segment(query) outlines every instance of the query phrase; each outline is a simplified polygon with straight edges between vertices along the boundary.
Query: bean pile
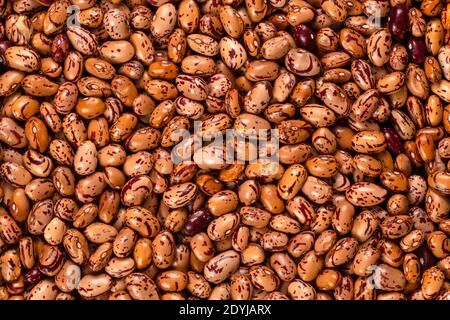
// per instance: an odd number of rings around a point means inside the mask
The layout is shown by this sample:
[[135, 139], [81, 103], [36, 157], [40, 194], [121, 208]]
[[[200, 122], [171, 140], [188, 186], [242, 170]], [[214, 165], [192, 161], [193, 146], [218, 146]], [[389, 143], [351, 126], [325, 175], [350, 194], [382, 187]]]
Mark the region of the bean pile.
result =
[[[321, 300], [450, 299], [450, 83], [450, 0], [0, 0], [0, 299], [144, 299]], [[254, 158], [255, 148], [249, 141], [262, 129], [275, 131], [279, 149], [270, 144], [255, 150], [278, 155], [278, 160]], [[196, 139], [224, 136], [229, 128], [246, 139], [222, 144], [195, 144]], [[225, 161], [230, 148], [238, 155], [234, 162]], [[174, 161], [174, 154], [183, 157], [181, 162]], [[184, 128], [189, 137], [177, 134]]]

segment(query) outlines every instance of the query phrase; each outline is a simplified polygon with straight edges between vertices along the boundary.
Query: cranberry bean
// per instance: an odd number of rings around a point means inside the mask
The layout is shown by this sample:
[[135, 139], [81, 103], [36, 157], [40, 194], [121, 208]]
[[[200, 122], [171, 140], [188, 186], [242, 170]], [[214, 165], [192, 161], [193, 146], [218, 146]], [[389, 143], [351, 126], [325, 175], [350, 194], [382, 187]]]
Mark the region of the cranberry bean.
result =
[[408, 21], [407, 8], [406, 3], [399, 3], [391, 9], [388, 22], [389, 28], [390, 31], [395, 38], [400, 41], [405, 38], [408, 26]]
[[314, 52], [316, 46], [315, 37], [314, 33], [311, 28], [304, 24], [299, 24], [293, 28], [293, 36], [296, 43], [298, 47], [305, 49], [311, 52]]
[[208, 209], [205, 208], [194, 211], [191, 215], [190, 214], [187, 218], [185, 225], [184, 232], [188, 235], [194, 235], [206, 229], [209, 224], [212, 220], [212, 216], [208, 210]]
[[404, 147], [402, 142], [400, 138], [394, 130], [390, 128], [383, 128], [383, 131], [386, 139], [387, 145], [389, 149], [394, 155], [398, 155], [402, 153]]
[[409, 56], [412, 62], [416, 64], [422, 64], [425, 60], [427, 52], [426, 46], [424, 40], [420, 38], [415, 37], [411, 37], [408, 42], [408, 43], [407, 47], [409, 52]]

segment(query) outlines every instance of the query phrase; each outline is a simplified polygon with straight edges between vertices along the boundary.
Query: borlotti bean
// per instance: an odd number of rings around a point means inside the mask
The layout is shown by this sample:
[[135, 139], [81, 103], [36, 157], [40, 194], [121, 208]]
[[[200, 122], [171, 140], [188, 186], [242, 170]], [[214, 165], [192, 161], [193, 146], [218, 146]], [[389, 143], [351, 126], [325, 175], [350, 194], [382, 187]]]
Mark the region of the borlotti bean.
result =
[[[18, 0], [0, 2], [0, 300], [71, 300], [75, 299], [136, 300], [314, 300], [450, 300], [450, 7], [446, 0], [256, 0], [252, 1], [148, 0]], [[76, 21], [69, 14], [71, 5], [79, 8]]]

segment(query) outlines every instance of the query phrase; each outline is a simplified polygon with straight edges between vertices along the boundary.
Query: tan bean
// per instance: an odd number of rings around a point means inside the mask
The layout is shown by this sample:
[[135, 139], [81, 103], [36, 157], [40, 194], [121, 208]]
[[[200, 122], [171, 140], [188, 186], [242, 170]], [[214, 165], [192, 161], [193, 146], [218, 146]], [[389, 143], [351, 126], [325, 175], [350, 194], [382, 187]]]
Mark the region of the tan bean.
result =
[[154, 237], [159, 232], [160, 228], [160, 223], [156, 218], [149, 210], [142, 207], [132, 207], [127, 209], [125, 216], [125, 221], [126, 225], [137, 232], [144, 237]]
[[444, 275], [442, 271], [438, 268], [434, 266], [429, 269], [425, 270], [423, 274], [421, 290], [423, 295], [425, 299], [430, 299], [436, 296], [439, 292], [443, 284], [444, 279]]
[[138, 240], [137, 241], [133, 251], [133, 257], [136, 263], [136, 267], [140, 270], [144, 269], [149, 266], [152, 260], [152, 245], [151, 240], [144, 238], [142, 238]]
[[87, 298], [90, 297], [94, 297], [102, 294], [106, 292], [111, 288], [113, 279], [108, 275], [103, 273], [98, 275], [87, 275], [81, 278], [78, 291], [80, 295]]
[[127, 289], [132, 298], [138, 300], [155, 300], [159, 299], [159, 295], [157, 290], [157, 286], [151, 278], [145, 274], [141, 273], [132, 273], [126, 277], [126, 281]]
[[212, 242], [206, 233], [198, 233], [191, 238], [190, 243], [191, 248], [192, 252], [200, 261], [205, 262], [209, 261], [214, 255], [214, 248]]
[[373, 33], [370, 37], [367, 46], [367, 51], [370, 61], [376, 66], [380, 67], [387, 63], [389, 59], [389, 55], [391, 50], [392, 44], [392, 37], [387, 29], [382, 29]]
[[202, 298], [206, 298], [210, 296], [211, 294], [211, 287], [207, 280], [201, 275], [191, 271], [187, 272], [188, 278], [187, 290], [192, 294], [197, 297]]
[[206, 263], [204, 269], [204, 274], [207, 281], [214, 283], [219, 283], [227, 279], [230, 275], [236, 271], [239, 265], [239, 254], [233, 250], [229, 250], [224, 252], [217, 255]]
[[294, 300], [314, 300], [316, 296], [316, 292], [313, 286], [299, 279], [294, 279], [289, 285], [287, 289], [288, 293], [289, 296]]
[[357, 241], [352, 238], [343, 238], [339, 240], [327, 254], [325, 258], [325, 267], [332, 267], [344, 264], [354, 257], [356, 253], [357, 245]]
[[236, 229], [240, 222], [240, 218], [238, 214], [229, 213], [220, 216], [212, 221], [208, 227], [208, 235], [212, 240], [217, 241], [223, 240], [231, 235]]
[[27, 296], [27, 300], [53, 300], [55, 299], [57, 294], [58, 294], [58, 288], [55, 284], [55, 282], [49, 279], [44, 279], [37, 283], [32, 289]]
[[233, 69], [237, 69], [241, 67], [245, 63], [247, 59], [247, 55], [245, 50], [239, 42], [234, 39], [230, 37], [223, 37], [219, 43], [220, 54], [224, 62], [229, 68]]
[[106, 242], [97, 247], [97, 248], [91, 255], [89, 259], [89, 267], [94, 271], [99, 271], [103, 269], [104, 268], [111, 257], [113, 253], [112, 243], [110, 242]]

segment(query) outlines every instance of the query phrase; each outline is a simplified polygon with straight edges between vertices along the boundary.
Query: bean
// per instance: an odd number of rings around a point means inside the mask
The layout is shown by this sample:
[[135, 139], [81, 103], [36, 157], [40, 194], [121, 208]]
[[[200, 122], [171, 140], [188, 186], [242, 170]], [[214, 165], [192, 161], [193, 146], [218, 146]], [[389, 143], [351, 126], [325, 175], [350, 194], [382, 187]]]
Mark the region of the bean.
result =
[[389, 30], [397, 40], [404, 40], [407, 29], [407, 8], [405, 4], [397, 4], [391, 11], [389, 17]]
[[307, 50], [311, 52], [315, 51], [315, 36], [311, 28], [304, 24], [300, 24], [296, 26], [295, 26], [293, 34], [294, 39], [296, 43], [299, 47]]
[[235, 271], [236, 271], [239, 265], [239, 254], [233, 250], [229, 250], [224, 252], [217, 255], [206, 263], [204, 267], [204, 272], [206, 280], [213, 283], [219, 283], [225, 280]]
[[424, 42], [421, 38], [411, 37], [408, 42], [408, 47], [410, 58], [412, 62], [417, 64], [421, 64], [425, 61], [426, 53], [426, 47]]
[[297, 75], [306, 77], [310, 76], [314, 76], [318, 74], [321, 70], [320, 63], [316, 56], [311, 53], [310, 52], [300, 48], [296, 49], [291, 49], [286, 55], [285, 62], [287, 69]]

